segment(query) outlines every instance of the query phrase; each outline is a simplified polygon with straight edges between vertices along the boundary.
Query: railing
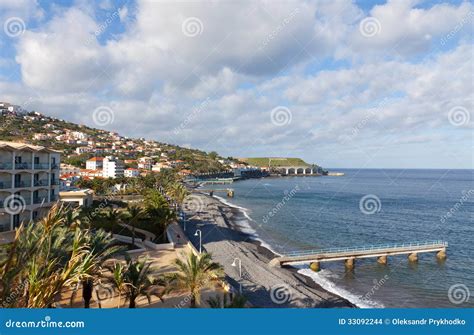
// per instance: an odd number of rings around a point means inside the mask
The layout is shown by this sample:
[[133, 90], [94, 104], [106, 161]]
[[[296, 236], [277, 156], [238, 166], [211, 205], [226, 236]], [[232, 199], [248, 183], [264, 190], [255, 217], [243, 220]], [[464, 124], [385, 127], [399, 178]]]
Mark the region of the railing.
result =
[[53, 163], [51, 165], [51, 169], [59, 169], [59, 164]]
[[48, 198], [46, 197], [38, 197], [33, 199], [33, 204], [47, 203], [48, 202]]
[[15, 188], [26, 187], [31, 187], [31, 181], [15, 181], [14, 186], [15, 184]]
[[[18, 204], [25, 205], [30, 205], [31, 203], [30, 199], [29, 198], [25, 198], [20, 196], [18, 196], [17, 201]], [[0, 208], [6, 208], [8, 206], [8, 202], [5, 202], [5, 200], [0, 200]]]
[[388, 244], [374, 245], [358, 247], [335, 248], [319, 249], [311, 250], [297, 251], [286, 253], [281, 256], [285, 257], [291, 257], [311, 255], [318, 254], [337, 253], [359, 251], [370, 251], [388, 249], [406, 248], [413, 247], [420, 247], [443, 246], [448, 247], [448, 242], [437, 240], [438, 241], [418, 242], [395, 244]]
[[35, 163], [34, 165], [34, 169], [49, 169], [50, 167], [48, 163]]
[[35, 180], [34, 182], [34, 186], [48, 186], [49, 184], [48, 185], [48, 180], [46, 179], [42, 180]]
[[15, 169], [30, 169], [32, 168], [32, 164], [30, 163], [15, 163]]
[[0, 170], [11, 170], [13, 166], [13, 164], [11, 163], [0, 163]]
[[12, 181], [0, 181], [0, 189], [7, 189], [11, 188], [12, 183], [10, 182]]

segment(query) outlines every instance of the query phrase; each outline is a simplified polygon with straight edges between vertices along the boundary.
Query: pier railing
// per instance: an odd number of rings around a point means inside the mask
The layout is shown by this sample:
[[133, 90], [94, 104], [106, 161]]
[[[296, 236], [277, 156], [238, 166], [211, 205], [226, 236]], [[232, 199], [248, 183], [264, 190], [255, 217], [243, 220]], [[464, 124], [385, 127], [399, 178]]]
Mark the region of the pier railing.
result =
[[319, 249], [309, 250], [293, 251], [288, 253], [283, 253], [281, 257], [294, 257], [312, 255], [318, 254], [337, 253], [347, 252], [368, 251], [378, 250], [395, 249], [401, 248], [420, 247], [425, 247], [448, 246], [448, 242], [439, 240], [435, 241], [429, 241], [419, 242], [387, 244], [372, 245], [366, 246], [354, 247], [332, 248]]

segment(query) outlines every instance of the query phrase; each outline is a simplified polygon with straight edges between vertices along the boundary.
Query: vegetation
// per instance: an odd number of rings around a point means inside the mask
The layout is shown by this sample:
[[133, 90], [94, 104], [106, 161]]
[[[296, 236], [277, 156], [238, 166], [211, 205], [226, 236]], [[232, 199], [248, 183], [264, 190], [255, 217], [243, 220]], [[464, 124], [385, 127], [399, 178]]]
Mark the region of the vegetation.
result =
[[270, 167], [289, 166], [311, 166], [303, 160], [299, 158], [290, 158], [268, 157], [257, 157], [255, 158], [241, 158], [240, 160], [250, 165], [261, 167], [268, 167], [270, 163]]
[[127, 255], [126, 260], [126, 264], [116, 263], [109, 269], [113, 275], [111, 279], [112, 282], [120, 293], [124, 292], [127, 300], [129, 301], [129, 308], [136, 308], [136, 299], [140, 296], [146, 296], [149, 302], [151, 302], [151, 296], [155, 295], [162, 300], [163, 295], [167, 292], [167, 286], [164, 277], [160, 278], [152, 275], [154, 270], [151, 267], [151, 263], [146, 260], [133, 260]]
[[245, 308], [247, 301], [246, 297], [242, 295], [236, 295], [230, 298], [230, 301], [227, 301], [228, 297], [227, 293], [223, 295], [223, 299], [222, 299], [217, 295], [208, 299], [207, 301], [210, 307], [213, 308]]
[[53, 307], [56, 299], [64, 288], [73, 286], [81, 282], [94, 281], [99, 275], [103, 260], [120, 250], [112, 247], [111, 239], [101, 233], [97, 234], [89, 229], [84, 229], [76, 224], [67, 226], [65, 208], [56, 203], [45, 217], [35, 224], [27, 225], [21, 225], [17, 231], [13, 243], [8, 246], [6, 255], [0, 262], [0, 299], [3, 307], [17, 307], [40, 308]]
[[175, 264], [178, 268], [178, 272], [172, 275], [171, 286], [173, 290], [184, 290], [190, 293], [191, 298], [190, 300], [191, 308], [195, 308], [199, 306], [201, 302], [201, 289], [214, 287], [215, 283], [222, 279], [224, 273], [221, 265], [212, 261], [211, 255], [206, 253], [197, 256], [192, 253], [189, 253], [186, 262], [176, 258]]

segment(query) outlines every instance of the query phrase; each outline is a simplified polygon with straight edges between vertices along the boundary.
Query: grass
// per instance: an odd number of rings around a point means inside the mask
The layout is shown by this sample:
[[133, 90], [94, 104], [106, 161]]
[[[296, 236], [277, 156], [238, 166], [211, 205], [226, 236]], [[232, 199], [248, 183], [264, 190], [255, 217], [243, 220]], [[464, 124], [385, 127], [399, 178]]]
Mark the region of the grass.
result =
[[253, 158], [240, 158], [240, 160], [249, 164], [261, 167], [268, 167], [270, 158], [270, 164], [272, 167], [287, 166], [311, 166], [303, 160], [299, 158], [291, 158], [269, 157], [255, 157]]

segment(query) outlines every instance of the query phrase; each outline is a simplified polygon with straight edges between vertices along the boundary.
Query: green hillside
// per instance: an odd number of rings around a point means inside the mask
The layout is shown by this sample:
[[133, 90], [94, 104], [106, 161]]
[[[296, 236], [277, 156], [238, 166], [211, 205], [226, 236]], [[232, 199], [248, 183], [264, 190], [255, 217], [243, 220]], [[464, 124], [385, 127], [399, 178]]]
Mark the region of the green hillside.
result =
[[299, 158], [293, 158], [271, 157], [255, 157], [253, 158], [240, 158], [240, 160], [247, 163], [251, 165], [262, 167], [268, 167], [270, 162], [270, 166], [274, 167], [283, 166], [311, 166], [303, 160]]

